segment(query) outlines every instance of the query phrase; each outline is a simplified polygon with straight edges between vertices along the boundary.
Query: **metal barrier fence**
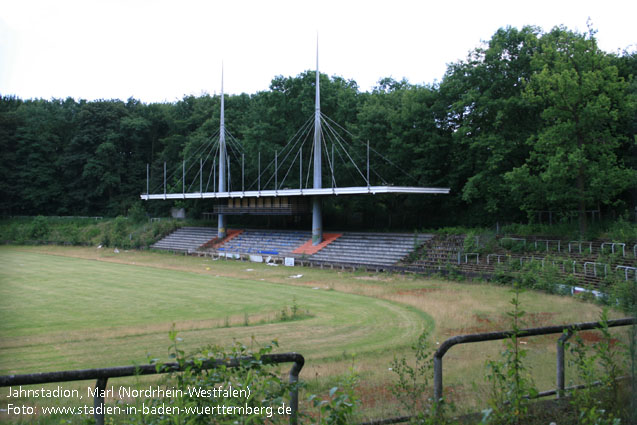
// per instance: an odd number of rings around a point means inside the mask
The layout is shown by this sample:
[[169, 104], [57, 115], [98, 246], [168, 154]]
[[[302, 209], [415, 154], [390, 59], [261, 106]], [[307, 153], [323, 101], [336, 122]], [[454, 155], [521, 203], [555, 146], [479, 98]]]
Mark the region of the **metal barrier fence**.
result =
[[[556, 389], [542, 392], [538, 394], [538, 398], [556, 394], [558, 398], [567, 388], [564, 387], [564, 376], [565, 372], [564, 353], [564, 344], [569, 337], [576, 331], [598, 329], [603, 327], [602, 322], [586, 322], [557, 326], [523, 329], [518, 332], [517, 337], [527, 337], [554, 334], [562, 334], [557, 343], [556, 368]], [[448, 339], [441, 344], [435, 353], [433, 358], [434, 366], [434, 400], [441, 400], [443, 392], [443, 366], [442, 359], [449, 349], [455, 345], [478, 342], [508, 339], [515, 333], [512, 331], [506, 331], [502, 332], [496, 332], [462, 335], [453, 337]], [[627, 326], [637, 324], [637, 318], [625, 318], [623, 319], [609, 320], [606, 325], [610, 327]]]
[[[195, 366], [193, 362], [187, 362], [182, 369], [178, 363], [163, 363], [158, 371], [157, 365], [126, 366], [106, 368], [63, 371], [17, 375], [10, 375], [0, 376], [0, 387], [6, 387], [20, 385], [28, 385], [63, 382], [89, 380], [96, 379], [96, 395], [94, 399], [95, 419], [97, 425], [104, 425], [104, 400], [102, 396], [109, 378], [113, 378], [160, 374], [184, 371], [186, 367], [195, 367], [202, 370], [213, 369], [222, 366], [236, 368], [247, 362], [255, 360], [255, 357], [241, 357], [227, 360], [213, 360], [205, 361], [200, 365]], [[290, 396], [290, 406], [291, 410], [290, 425], [296, 425], [298, 420], [298, 378], [305, 361], [303, 355], [296, 353], [282, 353], [280, 354], [267, 354], [258, 358], [265, 364], [294, 363], [289, 373], [289, 381], [291, 385]]]
[[[557, 389], [538, 393], [537, 398], [555, 395], [559, 398], [566, 390], [580, 389], [586, 387], [581, 385], [565, 388], [564, 383], [565, 372], [564, 351], [564, 343], [572, 336], [574, 331], [598, 329], [602, 327], [602, 322], [588, 322], [557, 326], [525, 329], [519, 331], [518, 337], [524, 337], [554, 334], [562, 334], [557, 343]], [[434, 400], [441, 400], [443, 391], [442, 380], [442, 359], [446, 353], [452, 346], [466, 343], [488, 341], [507, 339], [513, 335], [513, 331], [498, 332], [462, 335], [450, 338], [442, 343], [434, 355]], [[388, 425], [408, 422], [412, 419], [411, 415], [364, 422], [358, 425]], [[606, 323], [608, 327], [627, 326], [637, 324], [637, 318], [623, 318], [625, 319], [610, 320]]]
[[[108, 379], [113, 378], [171, 373], [186, 370], [177, 363], [165, 363], [158, 369], [156, 365], [127, 366], [107, 368], [64, 371], [17, 375], [8, 375], [0, 376], [0, 387], [88, 380], [96, 379], [96, 396], [94, 400], [96, 425], [104, 425], [104, 398], [98, 395], [105, 390]], [[554, 334], [562, 334], [557, 342], [556, 367], [556, 389], [538, 393], [537, 398], [554, 395], [558, 398], [567, 390], [582, 387], [580, 386], [565, 388], [565, 378], [564, 343], [577, 331], [599, 329], [605, 326], [600, 322], [586, 322], [555, 326], [523, 329], [517, 333], [517, 338]], [[462, 344], [507, 339], [514, 335], [514, 331], [503, 331], [455, 336], [444, 341], [434, 354], [433, 360], [434, 368], [434, 400], [441, 400], [443, 392], [443, 366], [442, 359], [451, 347]], [[299, 353], [265, 354], [259, 358], [265, 364], [294, 363], [289, 373], [290, 393], [290, 425], [298, 425], [298, 382], [299, 374], [305, 363], [304, 357]], [[243, 362], [256, 360], [254, 357], [242, 357], [228, 360], [212, 360], [203, 362], [198, 368], [202, 370], [213, 369], [220, 366], [239, 367]], [[607, 321], [606, 326], [610, 328], [637, 324], [637, 318], [624, 318]], [[400, 423], [409, 421], [409, 416], [366, 422], [365, 425], [375, 425]], [[186, 362], [185, 367], [195, 366], [192, 362]]]

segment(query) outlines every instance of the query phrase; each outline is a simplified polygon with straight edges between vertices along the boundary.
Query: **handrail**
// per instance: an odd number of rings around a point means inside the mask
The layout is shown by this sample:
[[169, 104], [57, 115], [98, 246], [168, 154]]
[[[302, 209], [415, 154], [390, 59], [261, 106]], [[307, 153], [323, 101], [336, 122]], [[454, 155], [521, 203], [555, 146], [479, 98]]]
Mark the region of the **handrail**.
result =
[[487, 257], [487, 264], [490, 264], [490, 257], [495, 256], [497, 259], [498, 264], [500, 264], [500, 258], [504, 257], [505, 258], [509, 257], [510, 259], [510, 255], [506, 254], [488, 254]]
[[589, 245], [589, 253], [592, 254], [593, 250], [592, 246], [592, 242], [580, 241], [570, 241], [568, 244], [568, 252], [571, 253], [571, 244], [577, 244], [579, 249], [579, 254], [582, 254], [582, 244], [584, 243], [588, 243]]
[[584, 275], [587, 275], [587, 265], [591, 265], [593, 266], [594, 276], [597, 277], [597, 265], [603, 265], [604, 267], [604, 275], [606, 278], [607, 274], [608, 264], [604, 263], [594, 262], [585, 262], [584, 265]]
[[[443, 391], [443, 365], [442, 360], [444, 356], [450, 348], [456, 345], [477, 342], [489, 341], [507, 339], [515, 334], [518, 337], [525, 337], [542, 335], [571, 333], [575, 331], [597, 329], [604, 327], [601, 322], [584, 322], [564, 325], [523, 329], [517, 332], [509, 331], [483, 333], [462, 335], [452, 337], [443, 342], [436, 351], [433, 358], [434, 370], [434, 400], [441, 400]], [[557, 362], [557, 389], [555, 390], [558, 395], [564, 391], [564, 353], [562, 341], [558, 341]], [[625, 326], [637, 324], [637, 318], [624, 318], [622, 319], [608, 320], [605, 324], [609, 327]]]
[[546, 252], [549, 252], [549, 243], [552, 242], [557, 242], [557, 251], [560, 252], [561, 252], [561, 243], [562, 241], [558, 239], [559, 240], [551, 240], [537, 239], [534, 242], [534, 246], [536, 251], [538, 249], [537, 244], [539, 242], [545, 242], [546, 244]]
[[476, 258], [476, 264], [479, 264], [479, 253], [465, 253], [465, 263], [468, 263], [468, 256], [475, 256]]
[[[125, 366], [105, 368], [61, 371], [28, 374], [0, 376], [0, 387], [6, 387], [20, 385], [28, 385], [96, 379], [96, 396], [94, 400], [96, 425], [104, 425], [104, 398], [97, 395], [105, 390], [107, 381], [110, 378], [160, 374], [183, 371], [188, 367], [196, 367], [203, 370], [212, 369], [222, 366], [234, 368], [257, 358], [250, 356], [227, 359], [207, 360], [198, 365], [193, 362], [189, 361], [182, 365], [178, 363], [166, 363], [159, 365], [152, 364], [136, 366]], [[296, 425], [298, 420], [298, 380], [299, 374], [305, 363], [304, 357], [298, 353], [292, 353], [265, 354], [258, 358], [265, 364], [294, 363], [289, 373], [289, 381], [291, 385], [290, 396], [290, 425]]]
[[505, 237], [503, 237], [501, 238], [500, 239], [500, 243], [505, 240], [518, 241], [522, 241], [524, 245], [525, 249], [526, 247], [526, 238]]
[[622, 256], [625, 257], [625, 243], [611, 242], [603, 242], [605, 243], [601, 243], [600, 251], [602, 254], [604, 250], [604, 246], [609, 245], [611, 246], [611, 253], [614, 254], [615, 252], [615, 246], [621, 246], [622, 250]]
[[636, 282], [637, 280], [637, 269], [636, 267], [620, 265], [617, 265], [615, 269], [616, 271], [621, 268], [622, 269], [624, 269], [625, 275], [625, 281], [628, 281], [628, 271], [631, 270], [633, 271], [635, 279]]

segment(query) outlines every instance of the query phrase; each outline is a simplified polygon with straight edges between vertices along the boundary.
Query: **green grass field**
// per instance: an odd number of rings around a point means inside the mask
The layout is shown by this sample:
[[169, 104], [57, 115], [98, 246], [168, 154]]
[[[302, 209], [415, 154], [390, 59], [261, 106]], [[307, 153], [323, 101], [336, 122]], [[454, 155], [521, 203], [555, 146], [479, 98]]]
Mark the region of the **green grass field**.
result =
[[[159, 357], [166, 356], [167, 333], [173, 324], [185, 341], [185, 347], [194, 349], [208, 344], [230, 345], [233, 339], [249, 342], [253, 335], [262, 344], [277, 338], [284, 350], [305, 353], [310, 358], [338, 357], [344, 352], [363, 354], [384, 350], [387, 346], [403, 347], [411, 343], [425, 327], [431, 327], [432, 319], [426, 314], [391, 301], [332, 291], [242, 279], [124, 264], [117, 264], [3, 249], [0, 255], [1, 269], [0, 306], [3, 320], [0, 329], [3, 338], [0, 354], [0, 374], [120, 365], [146, 362], [147, 354]], [[281, 309], [288, 314], [294, 302], [308, 317], [301, 320], [281, 321]]]
[[[276, 267], [233, 261], [222, 261], [157, 253], [133, 251], [119, 253], [91, 248], [39, 247], [0, 247], [0, 374], [25, 373], [146, 363], [149, 355], [167, 360], [168, 332], [174, 324], [184, 341], [182, 347], [189, 351], [211, 344], [230, 346], [234, 341], [266, 343], [277, 338], [280, 352], [296, 351], [308, 359], [300, 377], [319, 387], [354, 365], [361, 378], [358, 390], [369, 415], [385, 417], [393, 415], [388, 387], [393, 377], [388, 367], [394, 356], [407, 355], [409, 347], [424, 329], [430, 330], [432, 347], [455, 334], [508, 329], [507, 315], [511, 294], [509, 288], [480, 283], [458, 283], [407, 276], [380, 275], [299, 268]], [[498, 356], [502, 342], [454, 347], [445, 358], [445, 386], [453, 397], [471, 399], [468, 409], [476, 402], [473, 383], [483, 385], [485, 360]], [[597, 306], [571, 298], [528, 292], [521, 295], [528, 327], [596, 320], [601, 309]], [[525, 341], [539, 389], [554, 388], [555, 338], [543, 337]], [[294, 304], [304, 316], [299, 320], [281, 321], [281, 309], [289, 313]]]

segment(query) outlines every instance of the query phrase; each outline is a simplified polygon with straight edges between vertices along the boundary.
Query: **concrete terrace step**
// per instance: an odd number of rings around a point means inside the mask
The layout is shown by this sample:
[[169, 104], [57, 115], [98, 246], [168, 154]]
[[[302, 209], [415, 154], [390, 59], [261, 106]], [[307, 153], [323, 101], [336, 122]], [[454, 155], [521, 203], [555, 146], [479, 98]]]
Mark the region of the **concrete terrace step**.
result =
[[388, 265], [392, 265], [396, 263], [395, 259], [391, 258], [382, 258], [367, 256], [336, 256], [334, 257], [311, 257], [310, 260], [313, 261], [320, 261], [333, 263], [360, 264], [371, 264]]
[[178, 229], [174, 232], [152, 245], [151, 248], [158, 249], [186, 252], [190, 250], [194, 250], [217, 236], [217, 228], [193, 227], [183, 227]]
[[308, 260], [335, 263], [371, 265], [394, 265], [413, 251], [415, 247], [420, 245], [431, 239], [431, 235], [423, 234], [414, 236], [413, 234], [362, 233], [354, 232], [344, 232], [340, 237], [317, 253], [310, 256]]
[[338, 244], [339, 246], [346, 247], [374, 246], [386, 246], [396, 248], [400, 248], [410, 250], [414, 249], [413, 243], [406, 243], [403, 241], [384, 241], [362, 240], [341, 240], [340, 241], [341, 237], [330, 244]]
[[325, 263], [340, 264], [346, 264], [350, 265], [355, 264], [368, 265], [391, 266], [395, 264], [395, 262], [391, 260], [387, 260], [371, 258], [367, 257], [352, 257], [332, 259], [333, 258], [315, 258], [311, 257], [309, 261], [317, 261]]
[[242, 233], [228, 243], [224, 244], [218, 248], [218, 252], [227, 252], [243, 254], [287, 255], [311, 237], [311, 232], [293, 231], [278, 231], [250, 230], [244, 230]]
[[313, 255], [316, 256], [323, 256], [333, 254], [338, 254], [367, 255], [372, 254], [376, 256], [386, 256], [391, 257], [402, 256], [406, 254], [406, 251], [386, 249], [380, 248], [358, 247], [357, 249], [342, 249], [338, 246], [328, 250], [324, 249]]

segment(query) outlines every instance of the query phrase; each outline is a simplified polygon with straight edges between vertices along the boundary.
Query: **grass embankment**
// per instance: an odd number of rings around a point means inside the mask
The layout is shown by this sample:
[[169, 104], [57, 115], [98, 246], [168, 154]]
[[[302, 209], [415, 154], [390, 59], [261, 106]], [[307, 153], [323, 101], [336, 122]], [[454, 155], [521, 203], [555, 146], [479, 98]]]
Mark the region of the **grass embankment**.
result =
[[[49, 244], [81, 246], [95, 246], [99, 245], [123, 248], [145, 248], [170, 233], [178, 227], [191, 224], [191, 221], [181, 221], [166, 219], [150, 222], [143, 216], [133, 215], [129, 217], [120, 216], [115, 218], [89, 217], [46, 217], [42, 216], [5, 219], [0, 219], [0, 242], [31, 245]], [[206, 223], [196, 223], [201, 225]]]
[[[508, 329], [509, 289], [486, 284], [455, 283], [409, 276], [342, 272], [301, 268], [273, 267], [257, 264], [136, 251], [115, 253], [104, 248], [36, 247], [0, 247], [0, 373], [20, 373], [146, 363], [148, 354], [167, 360], [168, 332], [173, 323], [183, 339], [186, 351], [210, 344], [230, 345], [234, 340], [249, 343], [253, 337], [262, 344], [277, 338], [281, 351], [298, 351], [308, 359], [301, 375], [312, 390], [324, 386], [353, 364], [362, 378], [357, 389], [363, 401], [363, 411], [375, 416], [388, 417], [396, 414], [388, 387], [393, 377], [388, 367], [394, 356], [408, 355], [408, 348], [424, 329], [430, 328], [432, 346], [456, 334]], [[471, 410], [479, 402], [472, 384], [484, 385], [485, 360], [496, 358], [502, 347], [501, 341], [454, 347], [445, 358], [445, 387], [451, 397], [463, 401], [465, 408]], [[528, 326], [533, 326], [597, 320], [600, 310], [598, 306], [570, 298], [526, 291], [521, 298]], [[540, 389], [554, 388], [555, 337], [542, 337], [525, 340], [530, 364]], [[281, 320], [281, 310], [289, 311], [294, 304], [304, 316], [299, 320]]]

